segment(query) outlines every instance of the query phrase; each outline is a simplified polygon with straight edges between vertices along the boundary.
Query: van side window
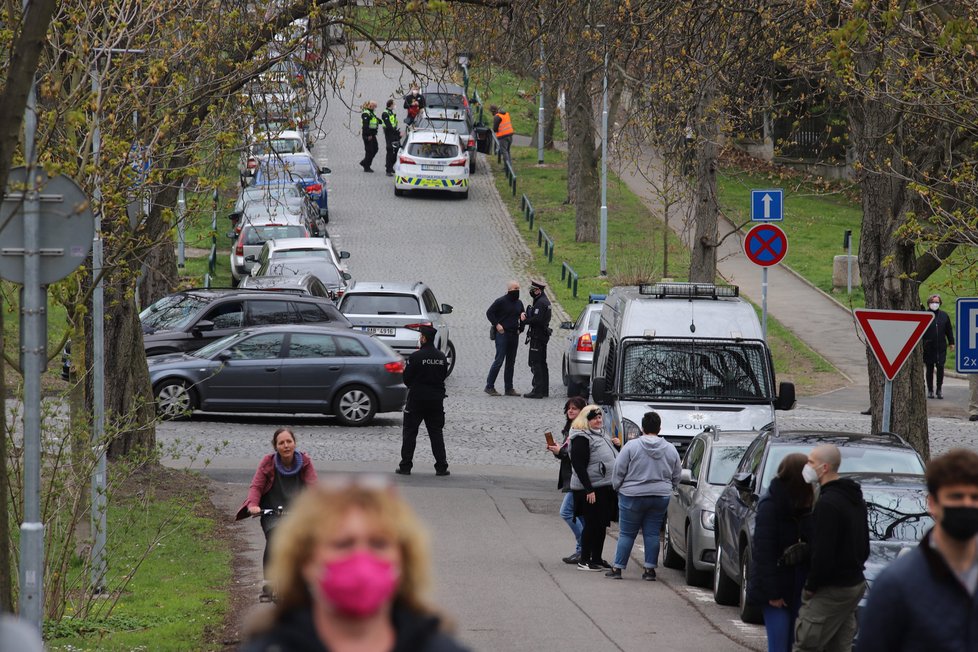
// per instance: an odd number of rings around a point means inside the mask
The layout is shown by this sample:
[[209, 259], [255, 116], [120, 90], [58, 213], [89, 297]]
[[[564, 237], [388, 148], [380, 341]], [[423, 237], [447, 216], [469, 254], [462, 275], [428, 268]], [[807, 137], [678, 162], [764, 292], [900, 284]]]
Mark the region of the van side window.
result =
[[617, 341], [613, 338], [607, 339], [608, 351], [607, 358], [605, 363], [604, 372], [606, 386], [611, 387], [616, 387], [616, 376], [615, 372], [616, 366], [616, 357]]

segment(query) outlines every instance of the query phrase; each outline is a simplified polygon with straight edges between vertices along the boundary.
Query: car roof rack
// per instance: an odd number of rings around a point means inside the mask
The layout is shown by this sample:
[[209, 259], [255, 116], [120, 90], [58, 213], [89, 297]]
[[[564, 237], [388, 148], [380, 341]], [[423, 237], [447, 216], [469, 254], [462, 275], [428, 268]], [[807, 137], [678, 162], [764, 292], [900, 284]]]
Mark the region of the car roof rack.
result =
[[639, 284], [639, 294], [645, 296], [652, 296], [656, 298], [710, 298], [715, 299], [723, 297], [735, 298], [739, 296], [739, 287], [734, 285], [721, 286], [711, 283], [695, 283], [672, 282], [668, 283]]
[[907, 441], [901, 436], [891, 431], [879, 431], [881, 432], [873, 433], [875, 435], [891, 439], [896, 443], [904, 444], [905, 445], [909, 445]]
[[714, 425], [709, 425], [704, 428], [703, 432], [706, 433], [708, 432], [712, 434], [712, 438], [714, 442], [719, 441], [720, 432], [720, 428]]

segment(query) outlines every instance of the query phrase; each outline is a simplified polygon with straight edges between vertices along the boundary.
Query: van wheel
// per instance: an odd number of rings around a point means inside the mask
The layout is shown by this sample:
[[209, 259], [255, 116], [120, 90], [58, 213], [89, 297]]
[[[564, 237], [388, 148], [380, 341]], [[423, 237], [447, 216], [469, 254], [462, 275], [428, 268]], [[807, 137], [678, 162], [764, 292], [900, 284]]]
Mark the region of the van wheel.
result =
[[674, 548], [670, 533], [670, 526], [667, 517], [664, 527], [664, 544], [663, 565], [668, 568], [675, 569], [683, 569], [684, 565], [683, 559]]
[[347, 426], [364, 426], [371, 422], [376, 413], [378, 405], [377, 399], [369, 389], [360, 385], [352, 385], [342, 389], [334, 400], [333, 411], [338, 421]]

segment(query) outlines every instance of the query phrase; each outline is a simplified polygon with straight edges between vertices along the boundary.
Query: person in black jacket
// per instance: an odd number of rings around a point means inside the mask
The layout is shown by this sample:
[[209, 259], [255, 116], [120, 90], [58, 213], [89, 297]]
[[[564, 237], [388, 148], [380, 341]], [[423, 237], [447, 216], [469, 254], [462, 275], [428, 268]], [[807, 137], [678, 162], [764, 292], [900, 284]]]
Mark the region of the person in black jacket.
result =
[[978, 652], [978, 453], [959, 447], [927, 463], [928, 510], [935, 523], [915, 549], [900, 555], [876, 577], [864, 608], [860, 613], [860, 628], [857, 652]]
[[551, 335], [550, 323], [552, 310], [550, 301], [545, 292], [546, 284], [541, 281], [531, 281], [530, 295], [533, 300], [532, 306], [527, 307], [524, 318], [521, 323], [521, 328], [528, 328], [526, 340], [529, 348], [528, 361], [532, 375], [532, 387], [530, 392], [522, 395], [526, 398], [544, 398], [549, 396], [549, 372], [547, 362], [547, 345]]
[[429, 326], [420, 326], [419, 349], [407, 359], [403, 379], [409, 390], [404, 412], [402, 437], [401, 460], [395, 473], [410, 476], [420, 423], [424, 421], [428, 433], [435, 462], [436, 476], [449, 476], [443, 433], [445, 418], [444, 407], [445, 383], [448, 373], [448, 363], [445, 354], [434, 346], [437, 330]]
[[928, 393], [928, 398], [935, 398], [935, 391], [934, 378], [936, 369], [936, 399], [943, 399], [942, 388], [948, 346], [954, 351], [954, 337], [950, 317], [940, 309], [941, 299], [939, 295], [935, 294], [928, 298], [928, 309], [934, 313], [934, 317], [923, 336], [923, 356], [926, 367], [926, 381]]
[[571, 424], [588, 402], [582, 397], [578, 396], [569, 398], [564, 405], [564, 413], [566, 422], [562, 430], [563, 440], [560, 445], [547, 446], [548, 450], [560, 461], [560, 469], [558, 479], [558, 489], [565, 493], [559, 512], [561, 517], [569, 526], [576, 540], [576, 548], [575, 553], [561, 560], [567, 564], [577, 564], [580, 559], [583, 520], [574, 515], [574, 498], [570, 488], [570, 483], [572, 471], [569, 447], [569, 436]]
[[363, 110], [361, 114], [362, 128], [362, 136], [365, 152], [364, 157], [359, 164], [363, 168], [365, 172], [373, 172], [371, 166], [379, 148], [377, 138], [377, 134], [382, 122], [376, 115], [377, 102], [369, 101], [363, 105]]
[[807, 553], [786, 558], [785, 551], [799, 542], [811, 542], [811, 511], [814, 496], [811, 485], [803, 479], [802, 470], [808, 461], [804, 453], [791, 453], [783, 459], [767, 491], [758, 502], [752, 545], [751, 563], [746, 596], [748, 603], [761, 606], [768, 640], [768, 652], [789, 652], [792, 646], [795, 621], [800, 607], [802, 590], [808, 571]]
[[390, 177], [394, 176], [394, 164], [396, 160], [401, 138], [401, 132], [398, 125], [398, 120], [394, 106], [394, 99], [387, 100], [386, 109], [382, 114], [381, 117], [385, 139], [385, 165], [386, 175]]
[[806, 481], [820, 484], [820, 494], [813, 513], [813, 536], [809, 571], [802, 594], [802, 602], [796, 623], [794, 652], [850, 650], [856, 630], [855, 610], [866, 588], [863, 571], [869, 552], [869, 534], [867, 510], [859, 483], [838, 475], [841, 459], [839, 448], [832, 444], [819, 446], [810, 452], [803, 473]]
[[520, 284], [516, 281], [511, 281], [507, 287], [507, 293], [495, 300], [487, 310], [486, 315], [491, 325], [492, 338], [495, 342], [495, 357], [489, 371], [484, 392], [492, 396], [500, 396], [494, 386], [500, 369], [505, 362], [504, 378], [505, 396], [521, 396], [514, 388], [514, 374], [520, 323], [525, 318], [524, 307], [519, 298]]

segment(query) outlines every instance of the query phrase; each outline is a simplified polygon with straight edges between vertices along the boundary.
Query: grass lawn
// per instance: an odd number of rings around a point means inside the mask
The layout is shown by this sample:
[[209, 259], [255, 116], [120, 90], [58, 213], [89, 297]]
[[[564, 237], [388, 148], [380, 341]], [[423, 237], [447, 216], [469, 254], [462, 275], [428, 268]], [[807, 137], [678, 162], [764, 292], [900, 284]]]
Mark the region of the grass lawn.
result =
[[[202, 480], [194, 474], [159, 468], [137, 476], [115, 501], [110, 501], [108, 529], [109, 588], [118, 586], [120, 577], [138, 563], [138, 569], [109, 618], [66, 619], [45, 625], [46, 644], [52, 652], [90, 650], [222, 650], [221, 638], [228, 602], [231, 560], [230, 546], [216, 525], [216, 515], [207, 500], [199, 501]], [[158, 530], [164, 532], [144, 560], [142, 554], [156, 539]], [[81, 565], [76, 565], [71, 571], [77, 573]]]
[[[470, 86], [470, 94], [474, 95], [473, 89], [477, 88], [485, 108], [484, 121], [491, 127], [492, 116], [488, 110], [489, 105], [494, 104], [510, 112], [515, 133], [526, 136], [532, 136], [537, 128], [539, 104], [539, 92], [536, 79], [519, 76], [501, 67], [483, 67], [476, 65], [472, 70]], [[559, 141], [567, 139], [560, 120], [555, 125], [554, 139]]]
[[[613, 175], [609, 176], [608, 278], [599, 278], [598, 244], [594, 243], [579, 243], [574, 240], [575, 222], [573, 206], [563, 205], [566, 194], [566, 172], [565, 155], [559, 151], [547, 152], [544, 166], [536, 165], [536, 148], [514, 147], [512, 152], [517, 178], [517, 195], [513, 196], [500, 165], [491, 157], [497, 188], [533, 255], [531, 272], [545, 277], [563, 307], [575, 318], [586, 303], [588, 293], [604, 293], [613, 285], [633, 284], [641, 280], [657, 280], [662, 278], [662, 224], [628, 188]], [[794, 382], [799, 395], [810, 395], [838, 386], [839, 377], [828, 363], [775, 320], [769, 317], [769, 341], [779, 379]], [[688, 271], [689, 253], [674, 233], [668, 231], [669, 278], [685, 281]], [[579, 273], [578, 297], [574, 297], [561, 278], [561, 264], [565, 260]], [[552, 264], [537, 244], [540, 227], [555, 241]], [[526, 193], [535, 210], [533, 231], [529, 230], [520, 205], [520, 196]]]

